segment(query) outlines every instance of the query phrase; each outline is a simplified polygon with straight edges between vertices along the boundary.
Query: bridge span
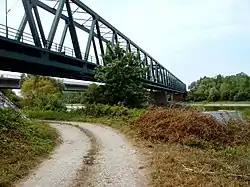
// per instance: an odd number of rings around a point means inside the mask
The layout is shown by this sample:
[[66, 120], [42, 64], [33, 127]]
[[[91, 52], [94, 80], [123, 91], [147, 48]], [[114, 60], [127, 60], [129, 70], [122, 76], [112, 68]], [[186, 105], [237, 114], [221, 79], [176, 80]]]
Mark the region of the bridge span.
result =
[[[25, 13], [18, 29], [13, 28], [0, 24], [0, 70], [41, 75], [81, 80], [90, 81], [95, 81], [95, 68], [98, 66], [105, 66], [105, 62], [103, 58], [105, 54], [105, 46], [108, 42], [112, 47], [118, 43], [125, 51], [137, 54], [140, 58], [141, 66], [147, 68], [146, 72], [142, 74], [140, 78], [146, 88], [153, 90], [157, 90], [165, 95], [165, 92], [179, 94], [186, 94], [186, 85], [148, 53], [126, 36], [95, 12], [79, 0], [56, 0], [54, 6], [45, 3], [49, 1], [37, 0], [22, 0], [22, 6]], [[54, 16], [52, 24], [50, 28], [48, 36], [45, 35], [43, 25], [46, 20], [42, 22], [42, 18], [39, 13], [40, 9]], [[60, 37], [60, 43], [55, 43], [54, 40], [60, 19], [65, 23], [64, 29]], [[76, 29], [88, 35], [85, 49], [83, 50], [78, 39], [80, 34]], [[74, 49], [69, 48], [64, 45], [67, 32], [68, 32]], [[23, 32], [28, 25], [30, 33]], [[94, 51], [94, 56], [90, 56], [90, 51]], [[18, 86], [13, 84], [13, 87]]]
[[[91, 83], [92, 85], [92, 82], [81, 81], [77, 80], [73, 80], [61, 78], [57, 78], [57, 79], [62, 81], [65, 86], [65, 91], [86, 91], [88, 88]], [[20, 89], [20, 83], [19, 85], [20, 80], [20, 76], [16, 75], [1, 75], [0, 78], [0, 89]], [[103, 83], [94, 82], [98, 85], [100, 85]]]

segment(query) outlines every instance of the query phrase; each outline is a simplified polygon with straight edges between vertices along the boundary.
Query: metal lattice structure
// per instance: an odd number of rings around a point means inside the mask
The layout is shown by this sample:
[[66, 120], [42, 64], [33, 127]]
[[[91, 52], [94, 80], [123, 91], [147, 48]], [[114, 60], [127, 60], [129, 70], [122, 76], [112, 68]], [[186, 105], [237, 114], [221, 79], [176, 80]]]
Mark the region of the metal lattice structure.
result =
[[[36, 49], [40, 49], [44, 52], [42, 54], [48, 53], [46, 57], [50, 55], [71, 56], [76, 59], [77, 62], [73, 63], [72, 57], [72, 64], [67, 64], [69, 68], [74, 63], [77, 68], [72, 68], [72, 71], [80, 71], [82, 75], [82, 79], [93, 76], [93, 71], [96, 66], [100, 65], [104, 65], [102, 58], [105, 54], [105, 46], [108, 42], [113, 46], [118, 43], [129, 52], [139, 53], [142, 67], [147, 67], [148, 71], [140, 77], [147, 87], [154, 89], [162, 89], [182, 93], [186, 93], [186, 85], [165, 68], [146, 52], [104, 19], [79, 0], [49, 0], [54, 2], [54, 6], [50, 6], [41, 0], [22, 0], [25, 13], [19, 28], [16, 32], [14, 29], [8, 28], [6, 36], [9, 40], [9, 35], [16, 35], [11, 39], [17, 42], [28, 43], [31, 45], [35, 45]], [[38, 7], [54, 15], [54, 17], [48, 36], [45, 35], [38, 9]], [[78, 37], [76, 30], [77, 29], [89, 34], [86, 43], [86, 49], [80, 49]], [[60, 44], [55, 44], [54, 40], [58, 25], [60, 20], [65, 20], [65, 25], [61, 35]], [[67, 32], [69, 31], [73, 46], [73, 50], [69, 50], [64, 44]], [[24, 32], [26, 25], [29, 25], [31, 35]], [[92, 47], [95, 55], [93, 56], [89, 55]], [[81, 78], [81, 76], [70, 76], [74, 78]]]

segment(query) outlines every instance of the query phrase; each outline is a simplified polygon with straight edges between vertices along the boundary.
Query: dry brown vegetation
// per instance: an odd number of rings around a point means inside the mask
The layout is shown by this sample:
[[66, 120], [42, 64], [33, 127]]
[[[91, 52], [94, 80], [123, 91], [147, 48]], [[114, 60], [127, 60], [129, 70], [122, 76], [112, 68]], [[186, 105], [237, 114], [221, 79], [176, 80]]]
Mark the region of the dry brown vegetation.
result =
[[250, 123], [233, 121], [228, 124], [221, 124], [214, 120], [211, 116], [202, 114], [198, 111], [193, 109], [169, 108], [156, 108], [150, 110], [139, 117], [134, 124], [140, 137], [143, 137], [146, 142], [148, 141], [153, 143], [150, 151], [152, 153], [150, 167], [153, 168], [151, 185], [159, 187], [176, 186], [250, 186], [250, 151], [249, 147], [250, 129]]
[[216, 146], [222, 146], [237, 145], [244, 144], [250, 140], [250, 127], [249, 123], [244, 123], [241, 121], [231, 121], [227, 124], [223, 124], [218, 122], [211, 115], [204, 114], [199, 111], [194, 109], [174, 108], [154, 108], [149, 110], [138, 118], [134, 123], [138, 130], [141, 136], [152, 141], [175, 142], [183, 144], [189, 144], [196, 143], [196, 141], [206, 141], [215, 145]]

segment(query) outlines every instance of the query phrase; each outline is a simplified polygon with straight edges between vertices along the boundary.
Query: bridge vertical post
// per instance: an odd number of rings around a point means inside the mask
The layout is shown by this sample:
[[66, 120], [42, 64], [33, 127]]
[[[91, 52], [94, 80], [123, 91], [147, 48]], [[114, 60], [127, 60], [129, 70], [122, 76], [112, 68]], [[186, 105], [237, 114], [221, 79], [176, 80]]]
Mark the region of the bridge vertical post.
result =
[[164, 81], [164, 85], [167, 85], [166, 78], [166, 69], [163, 69], [163, 75]]
[[62, 12], [64, 5], [66, 0], [59, 0], [59, 5], [58, 5], [56, 13], [51, 27], [47, 41], [48, 42], [47, 45], [47, 49], [51, 49], [51, 46], [53, 42], [55, 35], [58, 25]]
[[154, 67], [152, 58], [150, 58], [151, 74], [151, 78], [154, 82], [155, 80]]
[[61, 52], [62, 50], [63, 45], [64, 43], [68, 28], [68, 25], [66, 21], [65, 24], [62, 34], [60, 41], [59, 48], [58, 47], [58, 52]]
[[97, 20], [96, 23], [96, 28], [99, 41], [99, 43], [101, 51], [102, 57], [104, 57], [105, 53], [104, 55], [104, 50], [102, 41], [101, 36], [99, 24], [99, 20]]
[[98, 54], [96, 45], [94, 36], [92, 39], [92, 40], [94, 51], [96, 59], [97, 65], [100, 65]]
[[20, 25], [17, 33], [15, 37], [15, 40], [20, 41], [21, 39], [25, 28], [28, 20], [27, 19], [26, 15], [25, 13], [23, 17]]
[[71, 37], [74, 50], [76, 58], [81, 59], [82, 59], [82, 57], [79, 44], [76, 31], [74, 24], [73, 16], [72, 14], [70, 5], [69, 0], [63, 0], [65, 1], [68, 14], [68, 18], [69, 20], [68, 24]]
[[126, 52], [131, 52], [130, 42], [128, 41], [127, 40]]
[[93, 37], [94, 31], [96, 24], [96, 19], [93, 18], [92, 24], [91, 25], [91, 29], [90, 30], [88, 39], [85, 52], [84, 60], [88, 61], [86, 60], [88, 60], [90, 50], [91, 44]]
[[146, 54], [144, 53], [145, 62], [147, 67], [147, 80], [150, 80], [150, 75], [151, 77], [150, 72], [150, 67], [148, 62], [148, 58]]
[[159, 66], [157, 62], [155, 65], [156, 78], [156, 82], [159, 83], [159, 70], [158, 72], [159, 69], [158, 68]]
[[30, 3], [26, 0], [22, 0], [25, 12], [30, 28], [33, 38], [34, 42], [37, 47], [42, 47], [40, 41], [38, 32], [36, 26], [34, 18], [31, 9], [32, 11], [32, 7]]
[[167, 71], [167, 85], [170, 86], [170, 82], [169, 71]]
[[161, 83], [164, 84], [163, 70], [163, 67], [160, 67], [160, 71]]
[[111, 43], [112, 48], [114, 48], [115, 42], [116, 40], [116, 45], [118, 43], [117, 39], [117, 35], [115, 31], [113, 31]]

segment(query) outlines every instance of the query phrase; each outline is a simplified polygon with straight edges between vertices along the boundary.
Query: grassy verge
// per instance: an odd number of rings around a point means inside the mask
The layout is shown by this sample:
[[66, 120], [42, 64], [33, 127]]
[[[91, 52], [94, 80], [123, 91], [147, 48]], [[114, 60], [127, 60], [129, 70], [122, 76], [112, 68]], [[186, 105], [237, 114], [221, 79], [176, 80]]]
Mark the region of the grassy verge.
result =
[[[150, 186], [156, 187], [177, 186], [250, 186], [250, 164], [249, 160], [250, 156], [249, 136], [249, 124], [236, 124], [224, 129], [209, 117], [205, 116], [201, 117], [196, 113], [184, 111], [180, 109], [171, 109], [167, 111], [159, 109], [158, 111], [148, 113], [140, 115], [144, 111], [129, 111], [127, 115], [111, 115], [103, 117], [90, 116], [83, 112], [70, 112], [58, 113], [42, 112], [38, 115], [33, 111], [29, 111], [30, 116], [40, 116], [40, 119], [47, 119], [60, 120], [89, 122], [105, 124], [118, 129], [134, 141], [140, 149], [147, 153], [151, 157], [145, 167], [150, 168]], [[102, 112], [98, 111], [97, 114]]]
[[242, 112], [243, 116], [246, 118], [250, 119], [250, 108], [246, 109], [245, 108]]
[[12, 110], [8, 109], [0, 109], [0, 167], [0, 186], [12, 186], [14, 182], [22, 178], [27, 175], [30, 170], [39, 164], [44, 156], [48, 155], [53, 149], [57, 143], [58, 135], [55, 129], [51, 128], [48, 124], [35, 121], [29, 121], [25, 119], [18, 113]]
[[201, 149], [173, 143], [158, 143], [160, 144], [155, 144], [151, 151], [153, 153], [152, 157], [151, 166], [153, 170], [152, 177], [152, 186], [158, 187], [175, 186], [191, 186], [195, 187], [206, 186], [249, 186], [250, 173], [249, 164], [249, 160], [250, 152], [248, 147], [228, 147], [217, 151], [213, 149]]
[[202, 101], [200, 102], [188, 102], [185, 104], [192, 104], [193, 105], [197, 104], [201, 105], [208, 104], [250, 104], [250, 101], [222, 101], [212, 102], [206, 101]]

